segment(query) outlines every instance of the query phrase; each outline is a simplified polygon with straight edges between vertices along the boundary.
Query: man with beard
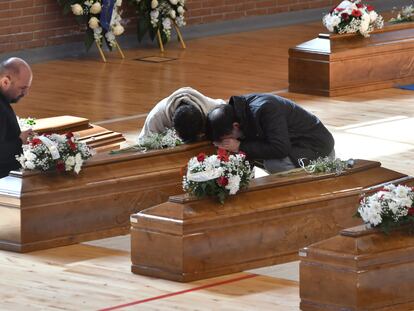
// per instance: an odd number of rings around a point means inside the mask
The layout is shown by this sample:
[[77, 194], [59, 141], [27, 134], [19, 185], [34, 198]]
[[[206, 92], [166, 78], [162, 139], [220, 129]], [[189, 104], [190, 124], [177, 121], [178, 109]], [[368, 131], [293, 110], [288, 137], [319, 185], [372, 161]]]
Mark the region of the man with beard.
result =
[[23, 60], [19, 58], [10, 58], [0, 63], [0, 178], [7, 176], [11, 170], [18, 169], [20, 166], [16, 158], [22, 151], [22, 144], [26, 143], [31, 130], [21, 132], [15, 113], [10, 105], [16, 103], [27, 94], [32, 82], [32, 72], [29, 65]]

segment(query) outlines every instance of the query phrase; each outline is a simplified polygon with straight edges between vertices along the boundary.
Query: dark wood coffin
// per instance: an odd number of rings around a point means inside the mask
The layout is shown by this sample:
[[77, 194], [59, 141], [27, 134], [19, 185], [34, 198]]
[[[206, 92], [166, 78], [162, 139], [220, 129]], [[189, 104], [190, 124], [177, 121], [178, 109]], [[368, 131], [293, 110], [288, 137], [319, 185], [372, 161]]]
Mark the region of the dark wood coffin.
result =
[[393, 180], [402, 178], [406, 175], [381, 167], [379, 162], [359, 160], [356, 166], [343, 175], [337, 176], [332, 174], [310, 175], [302, 171], [284, 176], [272, 175], [253, 180], [247, 190], [229, 198], [223, 205], [212, 199], [194, 199], [185, 195], [170, 197], [168, 202], [149, 208], [131, 216], [131, 244], [132, 272], [140, 274], [184, 282], [211, 277], [299, 259], [296, 254], [300, 248], [335, 235], [341, 230], [361, 223], [359, 219], [353, 217], [361, 194], [369, 187]]
[[87, 161], [79, 175], [61, 174], [53, 172], [47, 173], [33, 171], [13, 172], [7, 177], [0, 179], [0, 249], [21, 252], [25, 252], [70, 244], [79, 242], [129, 233], [130, 224], [129, 219], [130, 215], [144, 209], [166, 201], [170, 195], [182, 193], [182, 180], [181, 171], [190, 158], [201, 152], [213, 153], [213, 146], [208, 142], [200, 142], [169, 149], [139, 153], [111, 155], [107, 153], [100, 153]]
[[[378, 230], [368, 229], [363, 225], [341, 231], [340, 235], [312, 245], [300, 251], [301, 256], [300, 271], [300, 284], [301, 310], [312, 311], [337, 311], [341, 310], [364, 311], [398, 311], [414, 310], [414, 234], [405, 228], [394, 231], [387, 235]], [[410, 184], [414, 186], [414, 182], [412, 178]]]
[[374, 31], [368, 39], [356, 34], [331, 35], [321, 34], [316, 38], [289, 49], [289, 91], [293, 92], [327, 96], [337, 96], [392, 87], [396, 84], [407, 84], [414, 83], [414, 68], [413, 64], [414, 46], [414, 23], [405, 23], [407, 24], [386, 25], [383, 29]]

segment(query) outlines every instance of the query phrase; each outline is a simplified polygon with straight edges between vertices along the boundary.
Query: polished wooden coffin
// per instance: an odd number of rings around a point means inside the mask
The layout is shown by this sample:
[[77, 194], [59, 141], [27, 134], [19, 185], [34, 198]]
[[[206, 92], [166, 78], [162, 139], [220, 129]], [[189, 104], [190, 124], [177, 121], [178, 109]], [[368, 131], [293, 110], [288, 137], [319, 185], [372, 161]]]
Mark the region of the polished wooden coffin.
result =
[[126, 140], [121, 133], [118, 133], [90, 123], [88, 119], [74, 116], [57, 116], [59, 117], [54, 117], [39, 119], [36, 120], [36, 125], [33, 126], [33, 130], [39, 134], [48, 133], [56, 133], [60, 134], [70, 132], [77, 134], [80, 138], [79, 140], [86, 143], [89, 146], [93, 148], [98, 152], [120, 149], [120, 145]]
[[336, 96], [392, 87], [397, 84], [407, 84], [414, 83], [414, 68], [413, 64], [414, 46], [414, 23], [392, 25], [388, 24], [382, 29], [374, 31], [368, 39], [356, 34], [330, 35], [321, 34], [316, 38], [289, 49], [289, 91], [293, 92], [327, 96]]
[[[312, 245], [300, 251], [301, 256], [300, 271], [300, 284], [301, 310], [308, 311], [337, 311], [341, 310], [364, 311], [392, 311], [398, 311], [414, 310], [414, 234], [405, 228], [393, 231], [388, 236], [379, 230], [367, 229], [363, 225], [341, 231], [340, 235]], [[410, 185], [414, 185], [413, 180]]]
[[7, 177], [0, 179], [0, 249], [21, 252], [37, 250], [128, 233], [130, 225], [129, 216], [141, 210], [166, 201], [170, 195], [182, 193], [182, 179], [181, 170], [187, 163], [189, 159], [200, 152], [213, 153], [214, 149], [210, 142], [205, 141], [169, 149], [148, 152], [111, 155], [107, 153], [100, 153], [87, 161], [79, 175], [52, 172], [48, 173], [33, 171], [13, 172]]
[[404, 177], [405, 175], [384, 168], [377, 162], [358, 160], [356, 166], [339, 177], [332, 174], [310, 175], [302, 171], [286, 175], [271, 175], [253, 180], [248, 189], [235, 196], [229, 197], [223, 205], [212, 199], [194, 199], [185, 195], [170, 197], [168, 202], [149, 208], [131, 216], [131, 244], [132, 272], [140, 274], [179, 281], [191, 281], [289, 261], [297, 260], [298, 250], [307, 245], [334, 236], [342, 229], [359, 224], [360, 220], [352, 217], [356, 210], [360, 194], [369, 187]]

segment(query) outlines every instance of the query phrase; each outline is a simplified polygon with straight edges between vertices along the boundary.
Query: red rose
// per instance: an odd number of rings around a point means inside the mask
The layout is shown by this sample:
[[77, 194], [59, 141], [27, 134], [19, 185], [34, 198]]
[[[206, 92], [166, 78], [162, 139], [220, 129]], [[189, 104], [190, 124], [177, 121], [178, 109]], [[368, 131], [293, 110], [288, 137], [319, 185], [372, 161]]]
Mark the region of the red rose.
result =
[[41, 140], [37, 138], [34, 138], [29, 142], [34, 146], [41, 144], [42, 142]]
[[226, 187], [224, 186], [228, 185], [228, 178], [223, 176], [219, 177], [217, 180], [217, 184], [223, 187]]
[[56, 164], [56, 169], [60, 172], [64, 172], [65, 170], [65, 165], [63, 161], [58, 161]]
[[226, 162], [229, 160], [229, 156], [227, 151], [223, 149], [219, 148], [217, 154], [218, 154], [217, 158], [221, 161]]
[[68, 132], [67, 134], [66, 132], [66, 137], [69, 139], [73, 137], [74, 137], [74, 136], [72, 132]]
[[410, 209], [409, 207], [408, 214], [409, 215], [411, 216], [414, 215], [414, 207], [411, 207]]
[[361, 8], [365, 5], [359, 3], [355, 5], [358, 7], [356, 8]]
[[77, 149], [76, 144], [75, 144], [70, 140], [67, 141], [67, 142], [69, 146], [72, 151], [76, 151]]
[[366, 8], [368, 12], [375, 10], [374, 9], [374, 7], [370, 5], [367, 5]]
[[362, 15], [362, 14], [360, 10], [357, 10], [355, 8], [352, 12], [352, 16], [357, 17], [363, 16]]
[[342, 12], [341, 17], [344, 21], [348, 21], [349, 19], [349, 14], [345, 13], [343, 13]]
[[199, 153], [197, 156], [197, 158], [198, 162], [202, 162], [204, 161], [206, 156], [205, 153]]
[[246, 157], [247, 156], [245, 152], [241, 151], [238, 152], [238, 153], [243, 156]]

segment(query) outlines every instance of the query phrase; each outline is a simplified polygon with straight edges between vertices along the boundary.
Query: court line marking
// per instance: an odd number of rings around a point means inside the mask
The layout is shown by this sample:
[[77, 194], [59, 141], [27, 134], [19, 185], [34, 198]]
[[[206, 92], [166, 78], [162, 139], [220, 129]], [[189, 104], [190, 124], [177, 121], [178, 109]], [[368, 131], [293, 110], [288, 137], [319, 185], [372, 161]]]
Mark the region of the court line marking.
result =
[[248, 274], [243, 276], [225, 280], [192, 288], [185, 290], [170, 293], [139, 300], [128, 303], [123, 304], [110, 307], [98, 310], [99, 311], [110, 311], [119, 309], [148, 302], [167, 298], [175, 296], [208, 288], [214, 287], [247, 279], [253, 278], [259, 276], [258, 274]]

